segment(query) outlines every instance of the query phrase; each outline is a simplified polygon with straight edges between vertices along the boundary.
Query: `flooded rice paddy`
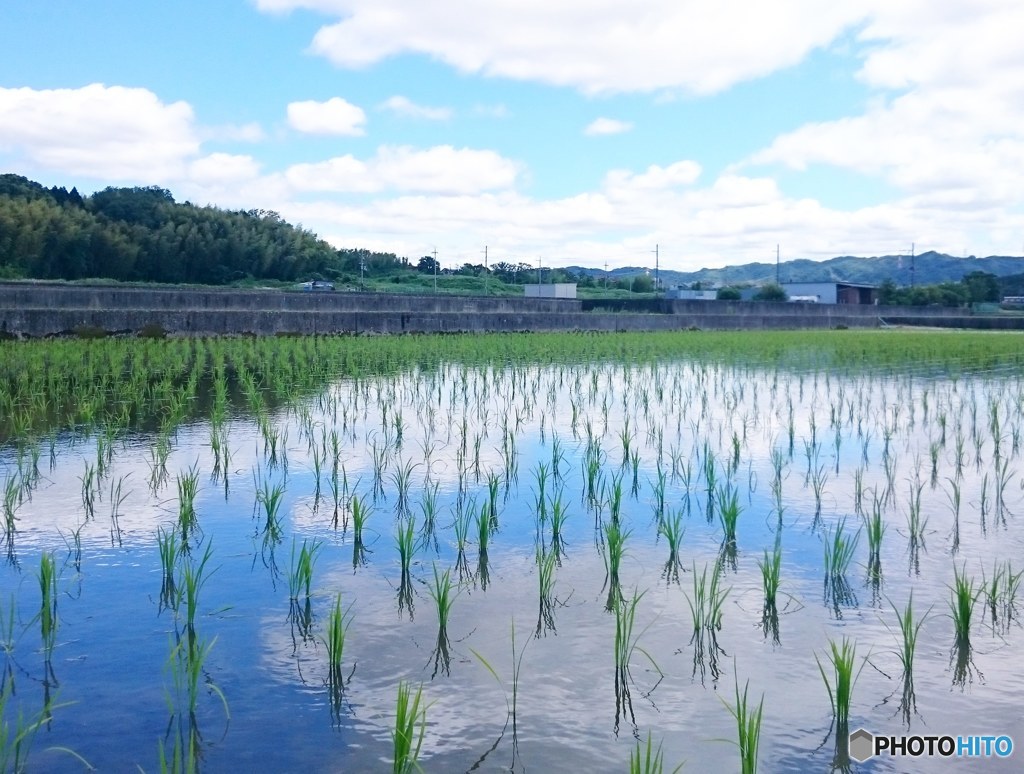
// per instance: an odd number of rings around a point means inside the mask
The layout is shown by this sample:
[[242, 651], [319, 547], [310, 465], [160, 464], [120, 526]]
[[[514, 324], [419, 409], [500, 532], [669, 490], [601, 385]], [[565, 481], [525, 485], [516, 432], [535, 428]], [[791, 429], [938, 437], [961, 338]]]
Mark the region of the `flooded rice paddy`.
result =
[[[766, 771], [941, 770], [948, 761], [881, 757], [856, 765], [845, 742], [860, 726], [878, 734], [1005, 734], [1024, 744], [1020, 581], [1024, 575], [1024, 477], [1021, 470], [1024, 375], [1020, 339], [1001, 335], [842, 331], [811, 334], [710, 334], [0, 343], [0, 468], [4, 562], [0, 570], [3, 766], [53, 771], [120, 770], [396, 771], [417, 757], [424, 771], [619, 771], [649, 738], [669, 770], [741, 770], [736, 704], [745, 689], [750, 714], [763, 699], [758, 747], [744, 751]], [[1016, 771], [1015, 755], [984, 759], [984, 770]], [[407, 726], [396, 730], [399, 690], [408, 691]]]

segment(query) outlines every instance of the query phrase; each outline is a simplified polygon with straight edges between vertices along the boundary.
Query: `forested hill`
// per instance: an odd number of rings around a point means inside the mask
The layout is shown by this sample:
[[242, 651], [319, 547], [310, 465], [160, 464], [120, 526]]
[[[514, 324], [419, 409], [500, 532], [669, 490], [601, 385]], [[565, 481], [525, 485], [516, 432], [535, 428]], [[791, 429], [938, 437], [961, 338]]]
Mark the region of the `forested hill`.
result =
[[0, 174], [0, 278], [73, 279], [90, 278], [177, 283], [220, 284], [249, 278], [292, 281], [319, 276], [330, 278], [358, 269], [360, 260], [390, 263], [399, 261], [394, 255], [355, 250], [337, 250], [311, 233], [286, 223], [276, 213], [262, 210], [234, 211], [176, 202], [170, 192], [159, 187], [109, 188], [84, 197], [74, 189], [48, 188], [18, 175]]

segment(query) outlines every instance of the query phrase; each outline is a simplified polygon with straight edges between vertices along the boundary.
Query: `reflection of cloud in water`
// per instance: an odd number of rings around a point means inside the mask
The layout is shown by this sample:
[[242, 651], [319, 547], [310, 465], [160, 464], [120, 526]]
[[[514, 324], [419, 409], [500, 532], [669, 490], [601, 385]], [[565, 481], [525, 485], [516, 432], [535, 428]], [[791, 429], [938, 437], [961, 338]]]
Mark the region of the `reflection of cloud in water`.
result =
[[[812, 752], [825, 734], [831, 710], [813, 658], [833, 639], [850, 633], [879, 669], [865, 669], [855, 689], [852, 723], [885, 724], [890, 709], [875, 706], [894, 689], [892, 615], [883, 599], [905, 600], [914, 589], [915, 607], [945, 609], [949, 575], [950, 490], [958, 428], [966, 439], [958, 562], [1018, 557], [1024, 547], [1019, 529], [995, 521], [993, 467], [984, 406], [997, 399], [1009, 416], [1014, 393], [999, 377], [969, 383], [881, 376], [852, 379], [677, 362], [629, 372], [621, 365], [465, 369], [445, 366], [438, 375], [405, 376], [334, 385], [338, 414], [321, 412], [315, 399], [269, 416], [284, 444], [277, 467], [268, 466], [259, 427], [241, 416], [228, 423], [228, 482], [210, 480], [214, 462], [207, 422], [180, 428], [172, 442], [165, 487], [149, 492], [149, 439], [134, 437], [116, 449], [93, 519], [81, 528], [86, 573], [110, 573], [111, 583], [139, 556], [110, 546], [109, 482], [124, 481], [119, 520], [125, 548], [142, 548], [156, 568], [155, 531], [177, 521], [175, 477], [195, 464], [201, 475], [197, 511], [219, 568], [207, 591], [212, 608], [232, 607], [223, 617], [204, 618], [201, 629], [220, 638], [216, 650], [242, 703], [261, 701], [253, 684], [265, 683], [277, 704], [250, 710], [270, 719], [283, 709], [329, 727], [326, 651], [319, 639], [336, 592], [354, 610], [343, 662], [355, 666], [342, 724], [354, 743], [386, 754], [398, 681], [424, 682], [429, 726], [423, 751], [447, 768], [467, 770], [502, 734], [512, 676], [511, 625], [516, 621], [518, 647], [524, 648], [517, 726], [523, 765], [605, 769], [612, 758], [626, 760], [631, 742], [627, 727], [614, 739], [613, 623], [599, 591], [606, 570], [595, 542], [595, 514], [581, 502], [588, 427], [603, 451], [603, 480], [624, 475], [623, 523], [632, 530], [620, 572], [623, 591], [647, 591], [637, 608], [640, 643], [666, 675], [661, 684], [642, 655], [634, 653], [632, 695], [638, 728], [663, 741], [670, 766], [686, 758], [707, 769], [733, 768], [735, 750], [707, 740], [734, 737], [735, 728], [718, 695], [750, 677], [752, 696], [766, 692], [762, 758], [791, 771], [828, 763], [830, 751]], [[694, 677], [689, 606], [693, 572], [716, 560], [722, 533], [716, 517], [706, 523], [702, 460], [707, 448], [726, 477], [736, 436], [741, 462], [731, 478], [741, 492], [735, 564], [723, 577], [731, 588], [718, 641], [726, 653], [717, 690]], [[1016, 701], [1021, 681], [998, 647], [979, 640], [973, 656], [987, 680], [950, 701], [950, 623], [937, 613], [925, 624], [914, 677], [918, 708], [930, 728], [959, 728], [967, 716], [996, 728]], [[430, 680], [437, 624], [425, 581], [456, 559], [451, 524], [459, 507], [487, 501], [487, 473], [504, 473], [508, 434], [518, 451], [518, 479], [499, 495], [498, 531], [491, 538], [489, 587], [466, 587], [455, 601], [448, 629], [454, 651], [450, 674]], [[895, 481], [895, 499], [885, 504], [881, 589], [871, 605], [865, 582], [863, 537], [847, 577], [860, 602], [831, 617], [824, 597], [821, 532], [845, 516], [854, 530], [854, 472], [861, 467], [865, 502]], [[15, 548], [24, 554], [55, 547], [83, 522], [80, 475], [97, 454], [94, 441], [59, 449], [57, 463], [19, 510]], [[277, 566], [287, 575], [292, 536], [326, 541], [315, 569], [311, 641], [293, 641], [285, 576], [274, 579], [263, 565], [253, 472], [285, 485]], [[349, 489], [372, 502], [373, 446], [402, 433], [402, 448], [388, 455], [383, 492], [368, 522], [368, 563], [353, 571], [351, 534], [333, 530], [329, 454], [321, 471], [321, 502], [314, 508], [314, 462], [301, 411], [310, 409], [316, 446], [336, 430]], [[533, 640], [540, 602], [534, 560], [536, 475], [540, 462], [550, 466], [555, 432], [564, 450], [565, 554], [555, 572], [555, 632]], [[437, 550], [419, 545], [413, 563], [415, 616], [398, 614], [395, 471], [407, 462], [416, 465], [408, 497], [419, 528], [426, 479], [438, 484]], [[756, 562], [775, 541], [770, 450], [785, 452], [779, 643], [761, 631], [761, 577]], [[669, 457], [692, 469], [678, 586], [660, 577], [669, 550], [657, 532], [653, 504], [659, 452], [666, 477], [666, 506], [678, 510], [688, 494]], [[915, 464], [920, 466], [922, 511], [929, 519], [917, 574], [908, 571], [906, 517]], [[813, 433], [820, 447], [816, 461], [827, 472], [819, 527], [805, 453]], [[637, 456], [638, 494], [631, 497], [632, 464], [621, 467], [624, 435]], [[508, 731], [484, 767], [509, 764], [512, 732]], [[938, 479], [932, 487], [929, 468], [944, 414], [947, 440], [937, 450]], [[980, 406], [976, 420], [985, 463], [976, 467], [971, 402]], [[1008, 509], [1020, 511], [1022, 491], [1014, 485], [1006, 491]], [[990, 510], [986, 534], [978, 521], [983, 486]], [[230, 733], [244, 747], [253, 734], [240, 722]], [[887, 474], [881, 460], [888, 431], [893, 465]], [[485, 657], [503, 679], [500, 686], [472, 652]], [[837, 455], [833, 419], [843, 429]], [[788, 457], [791, 402], [794, 450]], [[1002, 453], [1013, 454], [1009, 436]]]

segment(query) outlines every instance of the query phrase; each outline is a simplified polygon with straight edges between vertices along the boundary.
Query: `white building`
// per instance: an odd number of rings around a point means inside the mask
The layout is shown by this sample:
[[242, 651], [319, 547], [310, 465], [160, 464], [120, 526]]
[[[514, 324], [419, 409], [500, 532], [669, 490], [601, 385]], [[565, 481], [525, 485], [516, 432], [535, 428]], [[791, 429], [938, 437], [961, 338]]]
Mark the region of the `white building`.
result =
[[550, 298], [577, 299], [577, 287], [576, 283], [554, 283], [552, 284], [524, 284], [525, 297]]

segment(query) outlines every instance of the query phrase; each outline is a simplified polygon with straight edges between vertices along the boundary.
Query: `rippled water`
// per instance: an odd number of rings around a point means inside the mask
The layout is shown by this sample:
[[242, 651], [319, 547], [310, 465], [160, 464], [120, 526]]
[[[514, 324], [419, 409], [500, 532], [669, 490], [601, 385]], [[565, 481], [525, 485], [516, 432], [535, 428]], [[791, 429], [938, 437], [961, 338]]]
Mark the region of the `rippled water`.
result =
[[[764, 771], [803, 771], [845, 766], [819, 666], [831, 638], [855, 641], [859, 671], [849, 725], [887, 734], [1005, 733], [1024, 743], [1019, 655], [1022, 631], [1005, 590], [993, 621], [983, 594], [976, 607], [967, 666], [958, 669], [949, 601], [955, 566], [979, 583], [1008, 561], [1014, 573], [1024, 565], [1019, 437], [1024, 386], [1018, 373], [966, 374], [955, 379], [908, 370], [851, 377], [680, 360], [655, 366], [462, 367], [334, 383], [321, 395], [269, 414], [264, 427], [240, 412], [225, 424], [230, 460], [217, 475], [209, 422], [179, 427], [162, 478], [152, 469], [153, 436], [119, 437], [99, 481], [92, 519], [85, 518], [82, 477], [98, 461], [96, 437], [64, 435], [19, 505], [0, 577], [0, 602], [8, 628], [7, 676], [16, 688], [7, 710], [33, 716], [51, 698], [53, 715], [35, 735], [30, 760], [45, 770], [80, 770], [80, 762], [51, 746], [69, 748], [100, 770], [158, 769], [159, 744], [170, 750], [181, 727], [199, 731], [201, 766], [210, 770], [388, 770], [397, 687], [401, 679], [423, 684], [427, 723], [420, 762], [426, 771], [489, 770], [624, 771], [636, 738], [661, 743], [669, 769], [685, 760], [689, 771], [738, 769], [735, 723], [727, 709], [737, 682], [765, 704], [759, 757]], [[182, 712], [167, 659], [185, 630], [181, 613], [162, 605], [157, 529], [177, 530], [179, 502], [175, 479], [193, 467], [201, 473], [192, 557], [211, 551], [194, 629], [210, 646], [194, 719]], [[612, 518], [613, 481], [622, 476], [621, 524], [628, 532], [620, 574], [623, 595], [640, 594], [628, 681], [617, 686], [603, 528]], [[862, 532], [848, 573], [849, 594], [836, 601], [823, 583], [823, 540], [844, 517], [848, 533], [858, 528], [857, 486], [865, 513], [878, 496], [886, 524], [878, 583], [869, 582], [867, 537]], [[552, 551], [550, 523], [537, 527], [539, 465], [547, 467], [546, 495], [560, 493], [568, 511], [549, 620], [540, 616], [536, 547]], [[728, 590], [721, 627], [700, 657], [692, 639], [693, 578], [720, 561]], [[328, 452], [317, 485], [313, 459], [334, 430], [341, 445], [339, 482], [371, 506], [363, 561], [354, 561], [353, 531], [343, 491], [336, 525]], [[902, 607], [911, 594], [922, 625], [913, 674], [917, 705], [901, 708], [902, 685], [892, 604]], [[499, 477], [499, 508], [483, 577], [473, 527], [460, 564], [453, 521], [488, 502], [487, 474]], [[332, 704], [323, 634], [337, 592], [352, 615], [342, 664], [347, 681], [340, 705]], [[307, 627], [288, 597], [292, 545], [316, 538], [324, 542], [315, 564]], [[411, 596], [400, 602], [398, 472], [410, 464], [409, 507], [420, 536], [411, 569]], [[706, 461], [711, 457], [720, 483], [734, 487], [741, 507], [734, 554], [722, 556], [723, 531], [714, 507], [709, 521]], [[57, 556], [59, 628], [49, 659], [40, 638], [38, 569], [44, 550]], [[777, 641], [763, 623], [762, 579], [757, 561], [778, 539], [783, 553]], [[429, 588], [435, 569], [451, 569], [460, 587], [448, 626], [450, 662], [437, 656], [438, 623]], [[669, 550], [658, 530], [657, 471], [664, 476], [665, 515], [682, 509], [685, 525], [678, 583], [663, 574]], [[265, 482], [284, 485], [280, 541], [268, 539], [256, 489]], [[602, 503], [586, 499], [588, 446], [600, 447]], [[879, 758], [864, 770], [939, 770], [946, 762]], [[437, 484], [437, 533], [423, 535], [423, 498]], [[916, 550], [907, 519], [918, 490], [923, 526]], [[781, 462], [782, 518], [774, 507], [772, 450]], [[15, 451], [0, 456], [0, 482], [16, 475]], [[985, 761], [985, 770], [1016, 770], [1015, 757]], [[552, 451], [556, 436], [564, 452], [554, 477]], [[635, 462], [624, 462], [623, 435], [636, 455]], [[375, 488], [374, 454], [384, 461]], [[279, 438], [275, 461], [266, 433]], [[517, 668], [514, 724], [510, 711]]]

